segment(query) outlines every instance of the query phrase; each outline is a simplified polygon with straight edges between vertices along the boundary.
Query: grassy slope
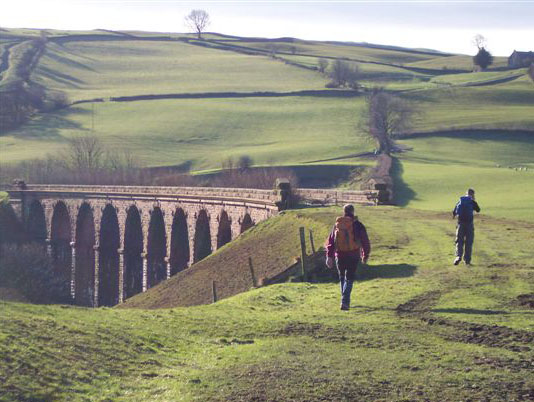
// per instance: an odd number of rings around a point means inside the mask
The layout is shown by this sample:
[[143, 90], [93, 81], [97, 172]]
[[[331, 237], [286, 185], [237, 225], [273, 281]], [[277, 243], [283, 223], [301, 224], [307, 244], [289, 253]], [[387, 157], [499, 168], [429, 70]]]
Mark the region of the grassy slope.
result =
[[[534, 222], [534, 214], [531, 209], [534, 202], [534, 137], [531, 133], [475, 132], [468, 133], [452, 133], [412, 138], [400, 141], [404, 144], [414, 149], [402, 155], [396, 169], [398, 200], [399, 204], [417, 208], [445, 211], [451, 209], [457, 198], [469, 187], [475, 187], [480, 204], [485, 213], [493, 216], [514, 218]], [[530, 170], [515, 170], [526, 167]]]
[[[355, 287], [353, 309], [347, 313], [338, 311], [338, 284], [328, 283], [275, 285], [259, 289], [206, 306], [148, 311], [133, 309], [90, 309], [5, 303], [0, 304], [0, 388], [5, 400], [16, 398], [52, 399], [205, 400], [331, 400], [334, 394], [339, 400], [440, 400], [527, 399], [534, 394], [534, 376], [530, 365], [534, 357], [529, 338], [534, 330], [532, 312], [517, 305], [516, 296], [534, 291], [533, 253], [527, 236], [534, 228], [531, 224], [515, 224], [483, 217], [478, 220], [474, 268], [451, 267], [453, 224], [448, 215], [393, 208], [361, 208], [358, 213], [367, 226], [374, 246], [372, 261]], [[337, 211], [330, 209], [292, 211], [287, 218], [313, 228], [318, 238], [326, 233]], [[411, 312], [399, 316], [394, 308], [410, 300], [418, 301]], [[248, 241], [275, 227], [264, 223], [262, 228], [250, 233]], [[295, 253], [296, 243], [282, 249], [282, 256]], [[486, 333], [493, 324], [504, 326]]]
[[[164, 100], [139, 102], [95, 104], [95, 133], [108, 144], [129, 149], [149, 165], [178, 164], [193, 160], [195, 169], [220, 167], [222, 161], [229, 156], [250, 155], [257, 164], [283, 165], [341, 156], [373, 149], [373, 145], [357, 129], [358, 108], [363, 104], [361, 99], [289, 97], [285, 98], [205, 99], [195, 100]], [[6, 161], [14, 161], [44, 154], [45, 150], [51, 150], [62, 145], [63, 139], [85, 132], [90, 132], [92, 105], [86, 104], [70, 108], [60, 113], [40, 116], [10, 136], [0, 137], [0, 149]]]
[[411, 63], [419, 61], [429, 60], [439, 56], [409, 52], [361, 46], [357, 46], [309, 41], [298, 41], [294, 43], [278, 42], [273, 41], [265, 42], [232, 41], [230, 44], [269, 51], [269, 53], [274, 46], [275, 52], [291, 53], [293, 47], [297, 48], [295, 54], [304, 54], [316, 56], [340, 57], [344, 57], [357, 60], [381, 62], [385, 63], [398, 64]]
[[97, 41], [93, 42], [70, 42], [63, 45], [49, 44], [45, 53], [32, 77], [36, 81], [49, 88], [65, 91], [72, 101], [99, 97], [124, 96], [147, 94], [232, 91], [237, 92], [268, 91], [288, 91], [323, 88], [326, 81], [320, 76], [309, 71], [296, 69], [263, 57], [252, 56], [194, 46], [178, 42], [121, 41], [117, 42]]
[[[408, 64], [408, 66], [421, 68], [438, 69], [446, 70], [447, 69], [454, 69], [472, 71], [473, 67], [473, 57], [466, 55], [456, 55], [452, 56], [435, 58], [413, 62]], [[496, 67], [507, 67], [508, 62], [507, 57], [494, 57], [494, 62], [491, 68]]]

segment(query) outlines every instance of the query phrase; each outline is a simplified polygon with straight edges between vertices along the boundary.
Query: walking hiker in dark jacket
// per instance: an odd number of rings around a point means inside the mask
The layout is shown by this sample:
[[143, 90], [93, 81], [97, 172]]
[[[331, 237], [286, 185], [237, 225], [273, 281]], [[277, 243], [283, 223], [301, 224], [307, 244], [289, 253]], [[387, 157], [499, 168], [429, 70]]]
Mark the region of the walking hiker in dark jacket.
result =
[[328, 238], [326, 248], [326, 265], [332, 269], [334, 265], [334, 257], [336, 263], [339, 276], [341, 291], [341, 310], [349, 310], [351, 293], [356, 270], [360, 260], [366, 263], [370, 254], [370, 244], [365, 226], [354, 215], [354, 206], [350, 204], [344, 205], [344, 216], [337, 218], [333, 229]]
[[453, 210], [453, 218], [458, 217], [456, 236], [455, 242], [456, 244], [456, 257], [454, 261], [454, 265], [458, 265], [461, 261], [463, 255], [466, 266], [471, 264], [473, 240], [474, 242], [474, 222], [473, 211], [480, 212], [480, 208], [478, 204], [475, 200], [475, 191], [472, 189], [468, 189], [466, 195], [461, 197]]

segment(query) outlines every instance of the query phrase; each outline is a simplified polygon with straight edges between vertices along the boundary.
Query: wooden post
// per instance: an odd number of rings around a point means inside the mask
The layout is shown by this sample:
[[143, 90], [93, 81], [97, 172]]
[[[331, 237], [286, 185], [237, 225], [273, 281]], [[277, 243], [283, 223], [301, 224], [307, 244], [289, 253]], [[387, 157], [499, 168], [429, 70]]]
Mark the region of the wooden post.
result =
[[216, 284], [214, 280], [212, 282], [212, 297], [213, 303], [216, 303], [217, 301], [217, 299]]
[[309, 232], [310, 244], [312, 253], [315, 254], [316, 250], [315, 249], [314, 243], [312, 230], [310, 228]]
[[305, 280], [306, 282], [306, 269], [305, 265], [306, 255], [305, 232], [305, 228], [300, 226], [299, 231], [300, 236], [301, 252], [301, 274], [304, 282]]
[[252, 281], [253, 287], [257, 287], [257, 283], [255, 275], [253, 266], [252, 259], [250, 256], [248, 260], [249, 262], [249, 267], [252, 279]]

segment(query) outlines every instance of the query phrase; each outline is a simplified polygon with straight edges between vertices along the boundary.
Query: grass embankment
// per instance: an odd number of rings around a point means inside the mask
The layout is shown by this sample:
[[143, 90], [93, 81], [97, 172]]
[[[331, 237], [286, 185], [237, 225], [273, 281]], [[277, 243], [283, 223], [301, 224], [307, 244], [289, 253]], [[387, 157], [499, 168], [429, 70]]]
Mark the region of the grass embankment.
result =
[[[534, 396], [533, 351], [534, 316], [517, 296], [534, 293], [534, 269], [529, 235], [534, 229], [533, 225], [482, 217], [477, 220], [477, 235], [473, 268], [451, 266], [454, 224], [448, 214], [389, 208], [362, 208], [357, 211], [368, 228], [374, 247], [372, 259], [355, 288], [351, 312], [340, 312], [337, 283], [297, 283], [268, 286], [205, 306], [156, 310], [61, 307], [4, 303], [0, 304], [0, 388], [4, 399], [222, 400], [480, 400], [529, 399]], [[315, 228], [317, 242], [329, 229], [338, 209], [292, 211], [282, 218], [289, 221], [287, 232], [296, 239], [295, 223]], [[263, 223], [235, 244], [238, 249], [249, 242], [259, 249], [262, 245], [252, 241], [282, 224]], [[280, 238], [281, 257], [296, 253], [295, 244]], [[145, 295], [158, 292], [158, 286]]]

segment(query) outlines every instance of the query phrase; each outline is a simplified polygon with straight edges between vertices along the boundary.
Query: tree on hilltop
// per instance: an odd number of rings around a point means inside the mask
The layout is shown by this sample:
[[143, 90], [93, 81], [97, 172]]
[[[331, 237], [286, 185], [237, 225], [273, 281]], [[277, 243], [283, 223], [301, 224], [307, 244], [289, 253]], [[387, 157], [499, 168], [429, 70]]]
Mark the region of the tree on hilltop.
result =
[[482, 35], [480, 34], [478, 34], [474, 36], [472, 42], [479, 50], [486, 47], [487, 43], [487, 39]]
[[489, 51], [488, 51], [483, 47], [481, 48], [480, 48], [478, 52], [473, 58], [473, 63], [477, 66], [484, 70], [485, 69], [490, 65], [493, 63], [493, 57]]
[[192, 10], [185, 18], [185, 24], [192, 30], [197, 33], [198, 39], [201, 39], [202, 34], [210, 23], [209, 14], [204, 10]]
[[390, 154], [394, 144], [393, 140], [404, 131], [410, 128], [412, 124], [417, 111], [413, 105], [407, 101], [391, 94], [380, 88], [375, 88], [366, 96], [366, 102], [361, 121], [364, 129], [376, 142], [380, 153]]

